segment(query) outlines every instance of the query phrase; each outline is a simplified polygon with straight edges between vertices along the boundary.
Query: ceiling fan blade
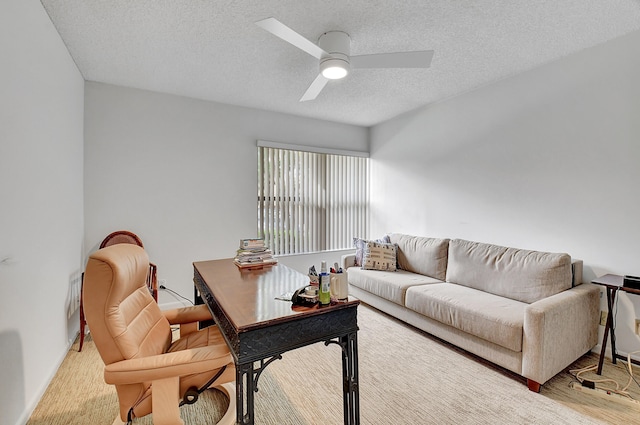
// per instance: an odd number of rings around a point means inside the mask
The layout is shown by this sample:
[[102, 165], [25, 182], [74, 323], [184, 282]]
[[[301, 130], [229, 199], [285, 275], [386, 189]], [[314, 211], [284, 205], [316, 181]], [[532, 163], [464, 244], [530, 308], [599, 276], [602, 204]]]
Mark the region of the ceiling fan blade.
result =
[[350, 63], [352, 68], [427, 68], [430, 66], [434, 51], [430, 50], [428, 51], [400, 52], [396, 53], [388, 53], [352, 56], [350, 58]]
[[324, 50], [301, 35], [274, 18], [272, 17], [255, 22], [260, 27], [276, 36], [313, 56], [318, 59], [328, 55]]
[[314, 100], [325, 86], [329, 80], [322, 75], [323, 74], [318, 74], [318, 75], [311, 84], [304, 94], [300, 100], [300, 102]]

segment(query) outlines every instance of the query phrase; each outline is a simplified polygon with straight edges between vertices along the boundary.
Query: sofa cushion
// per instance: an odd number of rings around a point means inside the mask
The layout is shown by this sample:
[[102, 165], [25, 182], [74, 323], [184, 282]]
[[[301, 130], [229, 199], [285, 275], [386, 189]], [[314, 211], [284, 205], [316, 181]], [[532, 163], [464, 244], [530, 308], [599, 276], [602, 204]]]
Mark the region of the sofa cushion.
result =
[[391, 301], [400, 305], [404, 305], [405, 299], [405, 293], [408, 288], [415, 285], [420, 285], [434, 283], [441, 283], [442, 281], [429, 277], [401, 270], [393, 272], [370, 270], [365, 270], [358, 268], [352, 267], [347, 270], [349, 284], [371, 293], [387, 300]]
[[446, 281], [455, 283], [527, 303], [531, 303], [571, 288], [572, 282], [571, 257], [567, 254], [524, 250], [462, 240], [456, 239], [450, 241], [446, 277]]
[[528, 304], [460, 285], [449, 283], [439, 283], [430, 285], [414, 286], [407, 289], [406, 294], [406, 307], [430, 318], [506, 348], [518, 352], [522, 351], [524, 311]]
[[449, 239], [442, 239], [413, 236], [395, 233], [389, 235], [390, 242], [398, 246], [397, 258], [398, 264], [398, 268], [412, 272], [432, 277], [444, 281], [446, 276], [447, 260]]

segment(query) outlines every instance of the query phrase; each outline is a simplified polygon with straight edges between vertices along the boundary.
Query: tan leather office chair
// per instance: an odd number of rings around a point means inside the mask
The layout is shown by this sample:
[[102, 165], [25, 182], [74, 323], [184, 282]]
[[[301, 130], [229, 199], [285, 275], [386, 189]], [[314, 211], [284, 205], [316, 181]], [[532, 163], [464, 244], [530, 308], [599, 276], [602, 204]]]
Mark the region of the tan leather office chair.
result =
[[[133, 244], [145, 248], [140, 238], [135, 234], [129, 231], [124, 230], [120, 230], [111, 233], [106, 237], [105, 237], [98, 248], [101, 249], [113, 245], [123, 243]], [[146, 281], [147, 286], [155, 301], [157, 302], [158, 298], [157, 265], [149, 262], [149, 270]], [[79, 309], [80, 327], [80, 338], [78, 351], [81, 352], [84, 344], [86, 320], [85, 318], [83, 301], [81, 296]], [[83, 290], [82, 288], [83, 284], [82, 282], [81, 290], [81, 294]]]
[[130, 244], [118, 244], [98, 250], [90, 256], [85, 273], [83, 294], [86, 320], [91, 329], [94, 342], [105, 364], [104, 374], [105, 382], [115, 385], [119, 399], [120, 411], [115, 423], [121, 423], [152, 413], [154, 425], [183, 424], [179, 410], [181, 404], [194, 402], [198, 393], [216, 385], [229, 396], [229, 408], [220, 423], [235, 423], [235, 377], [235, 365], [225, 342], [216, 325], [184, 335], [182, 331], [179, 339], [172, 342], [170, 324], [181, 324], [211, 319], [211, 314], [205, 304], [162, 312], [146, 287], [149, 259], [143, 248]]

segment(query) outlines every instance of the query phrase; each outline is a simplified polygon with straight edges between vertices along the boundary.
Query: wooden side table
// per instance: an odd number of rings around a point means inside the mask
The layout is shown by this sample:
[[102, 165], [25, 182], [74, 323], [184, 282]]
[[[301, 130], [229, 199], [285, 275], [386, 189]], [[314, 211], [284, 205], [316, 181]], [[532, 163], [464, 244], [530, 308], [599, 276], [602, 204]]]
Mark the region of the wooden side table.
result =
[[[611, 274], [607, 274], [593, 280], [592, 283], [606, 287], [608, 315], [606, 322], [599, 361], [598, 363], [597, 374], [601, 375], [608, 336], [610, 332], [611, 339], [612, 363], [616, 365], [617, 359], [621, 359], [626, 360], [626, 357], [618, 354], [616, 350], [615, 342], [615, 327], [613, 321], [613, 310], [617, 294], [619, 290], [629, 293], [640, 295], [640, 290], [623, 286], [623, 276]], [[632, 363], [636, 364], [640, 364], [637, 360], [631, 359]]]

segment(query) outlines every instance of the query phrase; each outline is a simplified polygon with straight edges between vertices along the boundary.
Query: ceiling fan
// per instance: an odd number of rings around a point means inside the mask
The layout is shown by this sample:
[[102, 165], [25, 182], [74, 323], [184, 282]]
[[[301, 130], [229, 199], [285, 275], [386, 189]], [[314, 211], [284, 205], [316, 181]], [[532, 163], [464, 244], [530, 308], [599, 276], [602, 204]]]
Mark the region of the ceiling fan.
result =
[[344, 78], [351, 69], [366, 68], [429, 68], [434, 52], [433, 50], [362, 55], [350, 56], [350, 38], [347, 33], [340, 31], [330, 31], [321, 35], [317, 44], [315, 44], [274, 18], [270, 17], [256, 22], [258, 26], [311, 55], [319, 60], [320, 72], [301, 98], [300, 102], [312, 100], [316, 98], [329, 80]]

